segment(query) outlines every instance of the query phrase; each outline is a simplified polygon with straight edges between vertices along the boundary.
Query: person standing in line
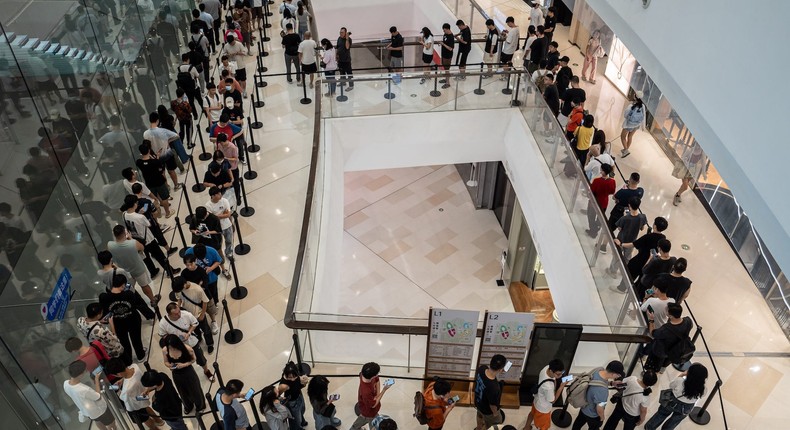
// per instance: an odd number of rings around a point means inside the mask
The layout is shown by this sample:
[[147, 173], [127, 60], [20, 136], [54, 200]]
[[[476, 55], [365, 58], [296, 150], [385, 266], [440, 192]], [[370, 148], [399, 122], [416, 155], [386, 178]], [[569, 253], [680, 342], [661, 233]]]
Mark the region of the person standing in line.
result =
[[530, 24], [536, 27], [544, 24], [544, 16], [543, 12], [541, 8], [540, 2], [534, 0], [529, 16]]
[[203, 269], [206, 273], [206, 284], [205, 289], [209, 298], [213, 300], [216, 306], [218, 303], [218, 287], [217, 289], [218, 276], [221, 272], [221, 267], [222, 258], [217, 250], [201, 243], [198, 243], [192, 247], [187, 249], [183, 258], [193, 257], [197, 266]]
[[651, 335], [653, 339], [650, 343], [646, 345], [643, 352], [647, 357], [643, 368], [652, 370], [662, 374], [668, 365], [675, 363], [681, 364], [685, 359], [677, 354], [684, 352], [678, 348], [686, 338], [688, 339], [693, 327], [693, 321], [688, 317], [682, 317], [683, 307], [678, 303], [669, 303], [667, 306], [668, 322], [658, 329], [653, 330]]
[[[536, 27], [536, 37], [529, 45], [525, 47], [529, 49], [529, 57], [528, 72], [532, 74], [539, 68], [544, 60], [545, 60], [548, 43], [544, 33], [544, 27], [540, 25]], [[548, 66], [548, 62], [546, 62], [546, 69], [549, 70]]]
[[565, 95], [567, 91], [572, 79], [574, 75], [572, 69], [568, 65], [571, 59], [567, 56], [563, 56], [558, 59], [560, 68], [559, 69], [556, 76], [556, 80], [560, 96], [563, 100]]
[[[309, 75], [310, 81], [310, 88], [314, 88], [314, 74], [318, 71], [316, 61], [316, 56], [317, 44], [312, 38], [312, 34], [309, 30], [303, 33], [304, 39], [298, 46], [297, 53], [298, 51], [298, 58], [303, 74]], [[307, 83], [303, 81], [302, 84], [303, 86]]]
[[[130, 193], [124, 200], [124, 204], [120, 209], [122, 213], [122, 217], [132, 237], [143, 244], [145, 253], [153, 257], [165, 271], [168, 277], [172, 278], [176, 274], [180, 272], [180, 268], [173, 268], [161, 248], [150, 228], [151, 224], [145, 216], [137, 212], [138, 210], [138, 197]], [[167, 248], [168, 256], [173, 254], [179, 249], [175, 247]], [[149, 272], [153, 269], [149, 266]]]
[[261, 30], [264, 23], [264, 13], [263, 0], [252, 0], [251, 3], [252, 8], [253, 24], [253, 29]]
[[640, 307], [641, 311], [646, 313], [647, 317], [648, 327], [650, 333], [666, 324], [668, 320], [668, 314], [667, 307], [669, 303], [675, 303], [674, 299], [667, 297], [667, 296], [660, 286], [654, 286], [653, 291], [644, 301]]
[[239, 24], [242, 34], [243, 44], [246, 48], [249, 56], [252, 45], [252, 32], [251, 28], [252, 24], [252, 19], [251, 12], [245, 8], [244, 4], [241, 0], [237, 0], [234, 5], [232, 15], [234, 21]]
[[[214, 349], [214, 340], [213, 335], [218, 333], [218, 329], [215, 324], [211, 327], [208, 321], [209, 305], [210, 301], [204, 290], [196, 284], [191, 283], [181, 276], [177, 276], [172, 282], [172, 289], [175, 295], [178, 305], [183, 309], [195, 316], [198, 321], [197, 335], [204, 339], [209, 354], [213, 353]], [[213, 311], [216, 312], [215, 306]]]
[[534, 397], [532, 408], [529, 413], [523, 430], [532, 430], [532, 423], [534, 419], [535, 426], [540, 430], [548, 430], [551, 426], [551, 413], [553, 408], [553, 404], [560, 398], [567, 382], [561, 382], [560, 386], [555, 388], [555, 380], [561, 378], [566, 368], [560, 359], [553, 359], [540, 371], [537, 383], [537, 392]]
[[[631, 243], [622, 244], [623, 247], [634, 247], [638, 253], [629, 260], [627, 268], [632, 279], [642, 281], [642, 274], [645, 264], [658, 252], [658, 256], [662, 256], [662, 250], [658, 249], [659, 242], [667, 237], [663, 233], [668, 227], [668, 221], [662, 217], [656, 217], [651, 230], [635, 241]], [[646, 284], [645, 289], [649, 288], [650, 284]], [[644, 297], [638, 294], [637, 298]], [[668, 256], [669, 249], [666, 250]]]
[[337, 85], [335, 76], [338, 69], [336, 57], [336, 50], [329, 39], [324, 38], [321, 42], [323, 50], [321, 54], [325, 76], [328, 83], [328, 91], [323, 95], [328, 97], [335, 95]]
[[504, 368], [508, 360], [502, 354], [496, 354], [491, 359], [489, 365], [482, 365], [476, 371], [474, 387], [474, 403], [476, 411], [476, 430], [485, 430], [493, 426], [500, 424], [504, 421], [504, 416], [500, 408], [500, 403], [502, 391], [502, 386], [497, 378], [504, 373]]
[[614, 410], [606, 421], [603, 430], [615, 430], [621, 420], [624, 424], [623, 430], [633, 430], [644, 422], [649, 404], [649, 397], [652, 391], [651, 387], [657, 383], [658, 379], [656, 374], [651, 370], [646, 370], [642, 372], [641, 377], [633, 376], [626, 377], [621, 385], [625, 387], [620, 394], [620, 401], [615, 404]]
[[[508, 16], [506, 19], [506, 24], [508, 28], [502, 31], [502, 35], [505, 37], [500, 58], [500, 61], [505, 71], [509, 71], [512, 64], [512, 59], [515, 52], [519, 45], [519, 29], [515, 22], [514, 17]], [[508, 76], [504, 75], [499, 79], [504, 80], [508, 79]]]
[[225, 255], [229, 258], [233, 258], [233, 225], [230, 219], [232, 215], [231, 206], [228, 200], [222, 196], [222, 194], [218, 187], [212, 187], [209, 191], [210, 200], [204, 205], [208, 211], [219, 218], [222, 231], [222, 235], [225, 246]]
[[175, 171], [179, 167], [176, 158], [177, 156], [175, 146], [182, 145], [179, 135], [172, 131], [165, 128], [159, 127], [160, 119], [158, 112], [152, 112], [149, 116], [149, 129], [143, 133], [143, 139], [148, 140], [151, 144], [153, 155], [165, 163], [166, 169], [173, 183], [173, 190], [179, 190], [182, 186], [177, 177]]
[[[583, 169], [587, 159], [587, 154], [592, 143], [593, 136], [595, 132], [594, 121], [594, 116], [589, 114], [585, 115], [581, 126], [576, 128], [574, 132], [575, 141], [574, 151], [578, 161]], [[559, 103], [559, 97], [557, 97], [557, 106]]]
[[297, 4], [296, 18], [298, 22], [298, 34], [303, 41], [305, 38], [305, 34], [309, 31], [310, 23], [312, 17], [303, 2], [299, 1]]
[[160, 344], [163, 344], [162, 349], [164, 364], [167, 368], [171, 369], [173, 381], [184, 404], [185, 408], [185, 413], [189, 414], [194, 410], [198, 412], [205, 409], [206, 404], [200, 381], [192, 365], [196, 360], [196, 355], [193, 349], [187, 345], [176, 335], [171, 334], [162, 338]]
[[143, 372], [136, 364], [126, 365], [120, 359], [111, 359], [107, 364], [105, 368], [105, 372], [116, 376], [121, 379], [116, 386], [120, 386], [118, 396], [123, 403], [133, 423], [140, 425], [144, 424], [148, 429], [154, 430], [166, 423], [160, 418], [158, 418], [155, 412], [151, 407], [150, 399], [144, 395], [146, 390], [141, 383]]
[[625, 373], [623, 364], [619, 361], [611, 361], [605, 368], [593, 373], [585, 395], [587, 403], [580, 411], [573, 423], [572, 430], [581, 430], [583, 426], [587, 425], [590, 430], [598, 430], [604, 422], [605, 414], [605, 408], [608, 398], [608, 393], [609, 381], [620, 379]]
[[211, 16], [213, 21], [212, 30], [213, 30], [215, 43], [218, 45], [221, 43], [220, 33], [221, 27], [221, 12], [222, 6], [219, 0], [201, 0], [200, 3], [199, 8], [207, 13]]
[[692, 281], [683, 275], [687, 268], [688, 261], [682, 257], [675, 261], [670, 272], [658, 275], [653, 282], [653, 286], [658, 285], [666, 292], [668, 296], [673, 298], [677, 303], [681, 303], [686, 300], [690, 293]]
[[[224, 425], [223, 430], [247, 430], [250, 426], [250, 422], [245, 409], [239, 402], [238, 399], [244, 396], [242, 390], [244, 386], [243, 382], [237, 379], [231, 379], [226, 383], [224, 388], [220, 388], [215, 397], [218, 413], [222, 420]], [[264, 388], [264, 392], [268, 389], [274, 390], [272, 386]]]
[[459, 19], [456, 23], [456, 25], [459, 29], [459, 33], [455, 35], [458, 42], [458, 54], [456, 58], [456, 63], [459, 67], [461, 74], [455, 78], [458, 80], [466, 80], [465, 72], [468, 56], [471, 51], [472, 43], [471, 28], [464, 23], [464, 21]]
[[292, 23], [287, 23], [285, 29], [285, 34], [282, 39], [282, 45], [284, 50], [284, 54], [287, 76], [287, 82], [292, 84], [291, 71], [292, 64], [295, 67], [296, 79], [297, 84], [301, 83], [301, 65], [299, 59], [299, 49], [301, 41], [298, 34], [294, 33], [294, 29]]
[[313, 416], [317, 430], [321, 430], [327, 427], [335, 428], [341, 426], [341, 420], [335, 417], [336, 413], [336, 408], [334, 404], [334, 398], [329, 398], [328, 386], [330, 382], [325, 376], [319, 375], [315, 375], [310, 380], [307, 387], [308, 397], [313, 410]]
[[189, 99], [186, 94], [183, 88], [178, 87], [176, 90], [176, 99], [171, 100], [170, 106], [179, 122], [179, 137], [187, 142], [187, 148], [191, 150], [192, 141], [192, 131], [193, 127], [192, 108], [189, 103]]
[[552, 42], [554, 33], [556, 29], [557, 20], [555, 14], [557, 9], [553, 6], [548, 8], [546, 17], [545, 17], [543, 25], [544, 27], [544, 34], [547, 40], [547, 44]]
[[303, 387], [307, 385], [307, 376], [299, 375], [299, 370], [296, 364], [292, 362], [288, 362], [284, 368], [282, 374], [277, 391], [285, 398], [284, 405], [290, 413], [291, 418], [289, 421], [289, 426], [290, 430], [299, 430], [303, 427], [307, 427], [307, 422], [304, 417], [305, 409], [304, 397], [301, 391]]
[[199, 13], [198, 18], [204, 22], [205, 22], [209, 29], [205, 34], [209, 42], [210, 47], [210, 51], [207, 52], [207, 54], [212, 54], [217, 52], [217, 47], [218, 39], [217, 35], [219, 31], [215, 32], [214, 25], [216, 21], [212, 15], [206, 10], [206, 0], [198, 4], [198, 9]]
[[[628, 206], [630, 200], [634, 197], [641, 199], [644, 194], [644, 189], [638, 185], [641, 178], [639, 172], [632, 172], [626, 183], [620, 190], [615, 193], [614, 198], [615, 204], [609, 216], [608, 222], [608, 226], [613, 233], [615, 231], [617, 222], [624, 214]], [[605, 253], [606, 251], [605, 246], [600, 250]]]
[[[152, 401], [152, 406], [158, 413], [171, 430], [188, 430], [184, 421], [183, 416], [182, 399], [174, 386], [173, 381], [164, 373], [153, 370], [144, 372], [141, 378], [141, 385], [146, 388], [143, 395], [148, 396]], [[198, 392], [202, 399], [202, 391], [198, 385]], [[204, 407], [205, 405], [205, 399], [203, 398]]]
[[[584, 61], [581, 79], [589, 82], [594, 85], [597, 82], [595, 81], [598, 59], [604, 56], [604, 51], [601, 45], [600, 36], [600, 30], [594, 30], [585, 48], [584, 57]], [[590, 72], [588, 76], [588, 68]]]
[[[216, 151], [220, 151], [223, 157], [229, 163], [229, 169], [232, 179], [231, 184], [234, 190], [235, 199], [234, 203], [237, 204], [241, 201], [241, 195], [239, 163], [241, 153], [243, 153], [243, 135], [239, 139], [242, 143], [241, 148], [232, 142], [229, 141], [225, 133], [218, 133], [216, 141]], [[228, 254], [225, 255], [232, 256]]]
[[438, 82], [443, 83], [442, 88], [445, 89], [450, 87], [450, 66], [451, 68], [455, 40], [449, 23], [445, 23], [442, 25], [443, 33], [443, 37], [440, 43], [441, 47], [441, 56], [442, 66], [445, 72], [445, 77]]
[[158, 325], [158, 335], [162, 338], [170, 334], [180, 337], [184, 343], [192, 348], [197, 364], [203, 368], [203, 373], [209, 381], [213, 382], [214, 376], [207, 366], [207, 360], [203, 351], [199, 344], [200, 340], [195, 332], [199, 325], [198, 321], [194, 315], [186, 311], [182, 311], [176, 302], [170, 302], [166, 307], [167, 314], [163, 316]]
[[[615, 163], [613, 157], [608, 153], [602, 151], [601, 144], [592, 144], [589, 149], [587, 155], [587, 162], [584, 169], [588, 181], [591, 181], [595, 178], [600, 175], [600, 171], [603, 164], [608, 164], [612, 167]], [[594, 136], [592, 140], [595, 140]]]
[[368, 362], [363, 366], [359, 375], [358, 401], [360, 413], [352, 425], [350, 430], [360, 430], [363, 426], [372, 422], [376, 417], [381, 407], [381, 399], [391, 385], [385, 384], [382, 389], [379, 377], [380, 367], [376, 362]]
[[537, 38], [537, 32], [535, 26], [531, 25], [527, 29], [527, 36], [524, 43], [523, 48], [523, 60], [524, 68], [529, 69], [530, 48], [532, 44]]
[[177, 67], [176, 87], [182, 89], [186, 95], [191, 109], [190, 113], [197, 119], [197, 108], [194, 101], [197, 99], [198, 104], [202, 106], [202, 100], [198, 83], [200, 79], [200, 74], [196, 66], [191, 63], [191, 57], [189, 53], [185, 53], [181, 55], [182, 64]]
[[[274, 386], [268, 386], [263, 388], [259, 405], [261, 413], [264, 414], [266, 422], [271, 430], [289, 430], [289, 424], [294, 420], [289, 409], [282, 404], [280, 394]], [[226, 430], [232, 429], [226, 426]], [[297, 425], [297, 429], [302, 427]]]
[[[145, 186], [141, 192], [143, 196], [153, 197], [152, 200], [158, 203], [165, 211], [165, 217], [170, 218], [176, 213], [170, 209], [170, 192], [167, 184], [165, 163], [155, 157], [152, 151], [150, 142], [144, 140], [138, 147], [141, 157], [134, 162], [142, 175], [145, 182]], [[136, 182], [136, 174], [133, 169], [129, 169], [129, 174], [125, 168], [122, 175], [129, 176]], [[134, 189], [135, 183], [130, 182], [131, 186], [127, 190], [135, 194]], [[149, 193], [145, 192], [148, 187]]]
[[[99, 302], [91, 303], [86, 306], [86, 316], [77, 318], [77, 326], [81, 333], [87, 338], [89, 342], [100, 342], [110, 356], [115, 358], [122, 357], [124, 351], [124, 347], [115, 333], [112, 316], [105, 318], [103, 308]], [[131, 355], [129, 355], [130, 360], [128, 364], [131, 364]]]
[[680, 374], [670, 384], [671, 396], [667, 402], [660, 402], [660, 406], [656, 412], [648, 421], [645, 425], [645, 430], [656, 430], [660, 425], [663, 430], [673, 430], [686, 418], [691, 411], [698, 400], [705, 396], [706, 391], [705, 386], [705, 382], [708, 376], [708, 371], [706, 367], [699, 363], [693, 363], [687, 371]]
[[347, 79], [348, 85], [345, 91], [350, 91], [354, 88], [352, 64], [351, 53], [350, 49], [352, 45], [351, 32], [348, 32], [346, 27], [341, 27], [338, 40], [336, 45], [338, 68], [342, 76], [341, 85], [344, 85]]
[[[552, 73], [548, 73], [543, 76], [544, 86], [543, 97], [551, 111], [552, 115], [551, 120], [555, 120], [559, 114], [560, 106], [559, 92], [554, 81], [554, 76]], [[587, 116], [591, 117], [593, 116], [589, 115]]]
[[113, 416], [105, 401], [100, 394], [101, 390], [100, 381], [102, 374], [98, 373], [94, 376], [93, 387], [87, 385], [81, 382], [81, 380], [88, 370], [84, 361], [77, 360], [71, 363], [68, 367], [69, 379], [63, 382], [63, 388], [66, 393], [72, 400], [79, 410], [79, 421], [84, 422], [88, 420], [92, 421], [101, 430], [115, 430], [117, 427]]
[[390, 70], [394, 73], [401, 73], [404, 67], [403, 52], [404, 40], [402, 35], [398, 31], [396, 26], [391, 26], [389, 30], [391, 36], [390, 43], [384, 48], [390, 52]]
[[585, 232], [591, 237], [596, 238], [601, 225], [602, 220], [598, 220], [597, 213], [592, 205], [594, 200], [598, 204], [603, 214], [605, 214], [609, 201], [609, 196], [613, 195], [616, 187], [616, 180], [610, 176], [613, 171], [612, 165], [604, 163], [600, 169], [600, 175], [592, 180], [590, 187], [595, 200], [589, 198], [588, 202], [587, 215], [589, 228]]
[[550, 70], [555, 71], [555, 67], [559, 65], [560, 54], [559, 49], [558, 42], [552, 41], [547, 43], [546, 48], [545, 57], [544, 57], [547, 61], [547, 68]]
[[[198, 206], [195, 210], [195, 215], [190, 226], [190, 230], [197, 238], [197, 242], [218, 251], [222, 262], [226, 261], [226, 257], [222, 249], [222, 229], [220, 220], [217, 216], [209, 212], [205, 206]], [[223, 276], [230, 280], [231, 276], [223, 264], [220, 264]]]
[[224, 108], [222, 101], [222, 98], [218, 93], [216, 84], [211, 80], [206, 86], [207, 94], [204, 96], [205, 100], [204, 109], [209, 122], [209, 126], [216, 124], [219, 120], [221, 113]]
[[434, 41], [432, 33], [427, 27], [423, 27], [421, 31], [421, 37], [420, 41], [422, 45], [422, 61], [424, 65], [425, 75], [419, 82], [421, 84], [425, 83], [426, 78], [429, 74], [431, 69], [431, 65], [433, 61], [434, 49], [433, 47]]
[[497, 56], [499, 36], [499, 31], [493, 19], [487, 19], [486, 24], [487, 30], [484, 48], [484, 61], [487, 65], [488, 73], [482, 76], [485, 79], [490, 78], [493, 74], [494, 68], [494, 64], [498, 62]]
[[[620, 247], [622, 243], [629, 243], [635, 241], [640, 233], [647, 225], [647, 219], [645, 215], [639, 211], [641, 203], [641, 199], [637, 197], [632, 197], [628, 203], [628, 211], [616, 222], [614, 232], [617, 232], [614, 243], [622, 253], [623, 262], [627, 263], [634, 249], [633, 247], [625, 248]], [[615, 276], [619, 258], [616, 254], [612, 259], [612, 262], [606, 272], [611, 276]], [[622, 274], [627, 277], [627, 273]]]
[[123, 346], [122, 356], [124, 363], [132, 364], [132, 348], [134, 348], [138, 362], [144, 361], [147, 353], [142, 341], [140, 313], [148, 320], [152, 320], [156, 315], [143, 301], [137, 292], [127, 289], [127, 279], [122, 275], [114, 275], [113, 280], [113, 286], [110, 291], [99, 294], [99, 301], [103, 309], [104, 315], [112, 314], [112, 322], [111, 326], [115, 331], [120, 342]]
[[437, 377], [435, 381], [430, 383], [423, 391], [424, 404], [423, 408], [427, 419], [428, 430], [442, 430], [447, 417], [454, 407], [454, 403], [448, 401], [452, 388], [451, 384], [447, 381]]
[[[667, 238], [659, 239], [656, 247], [647, 252], [651, 253], [648, 261], [644, 264], [639, 275], [639, 281], [634, 283], [634, 290], [638, 300], [642, 300], [647, 296], [646, 292], [649, 287], [653, 285], [655, 279], [662, 274], [668, 274], [672, 270], [677, 258], [670, 256], [671, 247], [671, 243]], [[647, 233], [635, 242], [636, 242], [654, 233]]]
[[117, 266], [112, 259], [112, 253], [104, 249], [97, 254], [97, 258], [101, 268], [97, 271], [97, 275], [101, 281], [105, 288], [105, 291], [109, 291], [112, 287], [112, 278], [117, 274], [125, 276], [130, 285], [131, 288], [134, 288], [135, 281], [131, 275], [125, 270]]
[[293, 4], [293, 0], [283, 0], [278, 9], [280, 14], [282, 15], [285, 13], [285, 9], [287, 8], [291, 14], [295, 14], [297, 11], [297, 6]]
[[642, 90], [635, 93], [635, 98], [631, 105], [624, 111], [624, 118], [621, 135], [621, 142], [623, 146], [621, 153], [621, 158], [627, 157], [630, 153], [629, 148], [631, 147], [633, 136], [638, 129], [644, 129], [645, 116], [646, 110], [642, 100], [643, 94]]
[[238, 41], [233, 34], [227, 34], [227, 42], [224, 46], [222, 53], [222, 55], [227, 55], [230, 62], [235, 63], [236, 67], [235, 75], [234, 77], [241, 87], [242, 91], [242, 98], [246, 98], [246, 80], [245, 56], [250, 55], [244, 45]]
[[562, 97], [563, 103], [561, 109], [561, 114], [566, 117], [571, 117], [571, 113], [575, 106], [571, 103], [575, 100], [578, 100], [576, 106], [583, 105], [586, 100], [586, 93], [584, 89], [580, 88], [580, 80], [578, 76], [574, 75], [570, 77], [570, 88], [567, 89]]
[[143, 292], [149, 299], [152, 306], [156, 306], [160, 298], [158, 294], [154, 295], [150, 286], [152, 278], [140, 254], [145, 249], [143, 244], [132, 238], [124, 225], [116, 225], [113, 229], [114, 241], [107, 242], [107, 249], [113, 256], [119, 267], [123, 268], [130, 273], [135, 281], [140, 285]]

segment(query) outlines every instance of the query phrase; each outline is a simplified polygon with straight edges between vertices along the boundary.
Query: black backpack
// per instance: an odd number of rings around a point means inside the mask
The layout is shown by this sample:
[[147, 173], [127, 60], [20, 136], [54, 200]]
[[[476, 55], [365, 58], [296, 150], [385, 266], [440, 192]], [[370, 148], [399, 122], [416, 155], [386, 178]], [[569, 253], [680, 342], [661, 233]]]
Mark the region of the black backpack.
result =
[[193, 65], [189, 65], [187, 70], [185, 71], [182, 70], [183, 65], [179, 66], [176, 80], [177, 86], [187, 91], [193, 91], [196, 87], [196, 83], [190, 72], [194, 67]]

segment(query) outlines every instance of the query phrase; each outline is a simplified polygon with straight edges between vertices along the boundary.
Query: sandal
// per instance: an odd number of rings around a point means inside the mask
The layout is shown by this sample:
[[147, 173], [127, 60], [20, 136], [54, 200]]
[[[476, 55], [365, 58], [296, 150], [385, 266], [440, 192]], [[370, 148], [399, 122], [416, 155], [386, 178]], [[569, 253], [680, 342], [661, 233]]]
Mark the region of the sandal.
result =
[[214, 376], [212, 372], [208, 370], [204, 370], [204, 374], [210, 382], [214, 382]]

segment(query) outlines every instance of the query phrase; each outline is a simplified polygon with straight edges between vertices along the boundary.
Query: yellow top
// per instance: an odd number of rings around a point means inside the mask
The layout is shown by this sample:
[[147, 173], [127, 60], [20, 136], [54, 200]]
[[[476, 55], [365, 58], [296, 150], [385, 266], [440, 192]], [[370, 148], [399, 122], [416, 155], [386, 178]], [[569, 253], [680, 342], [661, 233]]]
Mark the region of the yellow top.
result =
[[574, 131], [574, 135], [577, 139], [576, 147], [580, 150], [586, 150], [590, 148], [595, 130], [593, 127], [588, 127], [580, 126]]

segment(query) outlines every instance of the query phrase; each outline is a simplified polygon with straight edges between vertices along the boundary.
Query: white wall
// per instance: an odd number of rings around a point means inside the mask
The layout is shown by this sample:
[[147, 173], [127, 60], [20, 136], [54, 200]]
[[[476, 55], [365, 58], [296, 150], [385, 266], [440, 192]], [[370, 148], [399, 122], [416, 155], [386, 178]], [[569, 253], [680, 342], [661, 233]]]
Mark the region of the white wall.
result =
[[788, 115], [787, 101], [790, 94], [785, 76], [789, 65], [787, 44], [790, 39], [790, 27], [786, 22], [790, 12], [790, 1], [746, 2], [733, 0], [653, 1], [647, 10], [637, 0], [586, 0], [589, 4], [625, 43], [683, 119], [730, 187], [778, 262], [786, 270], [790, 269], [790, 203], [784, 185], [790, 149], [784, 129]]

